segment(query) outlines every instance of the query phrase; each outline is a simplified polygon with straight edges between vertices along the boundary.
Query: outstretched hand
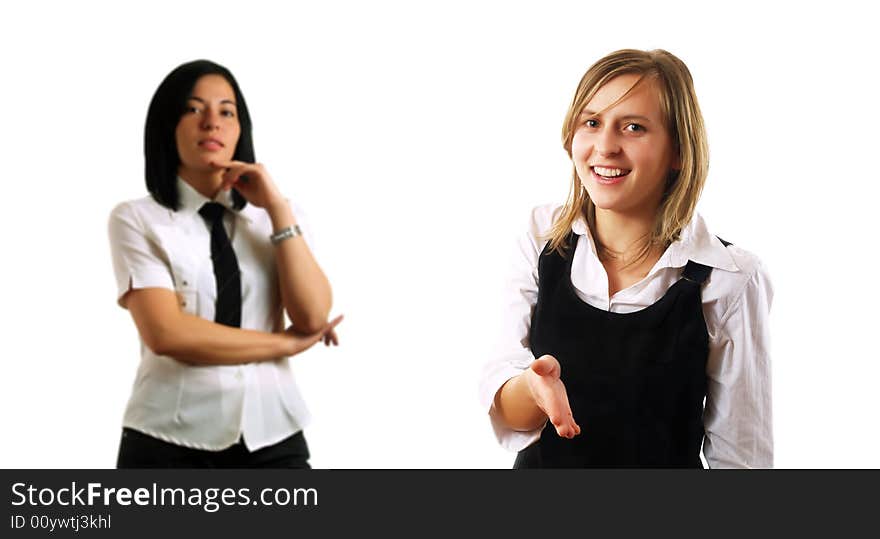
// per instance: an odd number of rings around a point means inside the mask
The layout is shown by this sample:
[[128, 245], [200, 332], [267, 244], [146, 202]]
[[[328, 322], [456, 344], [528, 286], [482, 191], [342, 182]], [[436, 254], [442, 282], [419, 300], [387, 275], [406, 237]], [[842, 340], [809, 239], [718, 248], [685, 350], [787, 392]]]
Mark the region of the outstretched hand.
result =
[[310, 348], [315, 344], [323, 340], [328, 347], [331, 343], [338, 346], [338, 338], [334, 328], [343, 320], [343, 315], [340, 315], [329, 322], [321, 329], [311, 334], [304, 334], [297, 332], [293, 326], [289, 327], [285, 332], [291, 339], [291, 350], [289, 355], [294, 355], [302, 352]]
[[544, 355], [534, 361], [524, 373], [527, 385], [536, 404], [547, 416], [556, 429], [559, 436], [571, 439], [582, 431], [574, 419], [565, 387], [560, 377], [561, 373], [561, 367], [557, 359], [550, 355]]

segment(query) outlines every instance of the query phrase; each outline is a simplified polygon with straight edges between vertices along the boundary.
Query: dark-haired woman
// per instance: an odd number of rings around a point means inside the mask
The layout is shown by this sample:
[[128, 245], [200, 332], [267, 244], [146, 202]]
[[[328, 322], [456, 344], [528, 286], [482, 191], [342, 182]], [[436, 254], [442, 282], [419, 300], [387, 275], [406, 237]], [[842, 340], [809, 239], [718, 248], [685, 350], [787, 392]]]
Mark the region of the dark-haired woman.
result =
[[[118, 205], [110, 216], [109, 233], [120, 306], [130, 311], [141, 339], [141, 362], [125, 414], [117, 467], [308, 467], [309, 454], [302, 430], [310, 417], [295, 383], [287, 358], [322, 341], [337, 344], [334, 328], [341, 318], [328, 322], [331, 300], [330, 284], [310, 252], [303, 216], [282, 197], [264, 166], [255, 163], [250, 120], [245, 100], [232, 74], [222, 66], [203, 60], [180, 65], [162, 81], [149, 106], [145, 132], [146, 183], [150, 196]], [[292, 324], [285, 330], [284, 312]]]

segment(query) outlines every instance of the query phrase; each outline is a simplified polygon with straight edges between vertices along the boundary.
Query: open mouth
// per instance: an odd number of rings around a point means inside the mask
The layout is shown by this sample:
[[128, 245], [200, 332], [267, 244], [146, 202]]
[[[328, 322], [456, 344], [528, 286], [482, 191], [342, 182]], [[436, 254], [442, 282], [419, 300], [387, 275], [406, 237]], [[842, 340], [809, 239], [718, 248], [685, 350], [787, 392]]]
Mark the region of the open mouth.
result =
[[619, 168], [612, 168], [597, 166], [593, 166], [591, 169], [595, 175], [604, 180], [611, 181], [624, 177], [629, 174], [632, 170]]

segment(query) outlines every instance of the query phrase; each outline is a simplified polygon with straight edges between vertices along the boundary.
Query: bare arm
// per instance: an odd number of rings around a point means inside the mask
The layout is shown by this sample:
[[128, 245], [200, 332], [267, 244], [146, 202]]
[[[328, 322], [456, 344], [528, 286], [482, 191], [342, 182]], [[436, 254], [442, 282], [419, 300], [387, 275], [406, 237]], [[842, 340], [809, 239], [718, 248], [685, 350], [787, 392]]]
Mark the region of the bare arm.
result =
[[494, 405], [499, 418], [509, 427], [514, 430], [529, 431], [539, 428], [549, 419], [556, 428], [558, 435], [570, 439], [582, 431], [572, 416], [566, 390], [560, 378], [561, 370], [559, 363], [553, 356], [546, 355], [534, 361], [523, 373], [508, 380], [498, 391], [495, 398]]
[[[332, 302], [331, 289], [328, 280], [314, 258], [302, 236], [281, 241], [276, 247], [276, 259], [282, 303], [287, 314], [297, 331], [310, 334], [318, 331], [326, 325]], [[289, 205], [279, 192], [264, 166], [236, 161], [213, 163], [216, 168], [225, 168], [223, 189], [235, 187], [248, 202], [267, 211], [275, 231], [297, 224]]]
[[510, 271], [495, 356], [484, 367], [480, 391], [481, 401], [488, 411], [495, 433], [502, 445], [517, 450], [534, 441], [534, 437], [549, 419], [561, 437], [571, 437], [579, 433], [580, 429], [573, 418], [564, 385], [560, 377], [561, 367], [554, 357], [545, 354], [536, 360], [529, 346], [530, 323], [538, 297], [538, 268], [540, 255], [546, 242], [542, 237], [552, 224], [556, 210], [550, 205], [534, 208], [525, 233], [521, 235], [510, 260]]
[[[310, 333], [318, 330], [325, 325], [332, 303], [332, 296], [329, 281], [317, 263], [302, 236], [298, 236], [280, 242], [275, 248], [280, 290], [283, 304], [288, 315], [294, 326], [304, 332]], [[273, 228], [276, 232], [297, 223], [286, 200], [281, 199], [272, 206], [266, 208], [272, 221]]]
[[332, 332], [333, 327], [341, 321], [341, 316], [316, 331], [306, 335], [295, 333], [290, 329], [281, 333], [271, 333], [228, 327], [183, 312], [178, 304], [176, 295], [173, 291], [162, 288], [145, 288], [130, 291], [123, 299], [123, 304], [131, 313], [143, 342], [156, 354], [169, 356], [181, 361], [197, 365], [230, 365], [272, 360], [304, 351]]

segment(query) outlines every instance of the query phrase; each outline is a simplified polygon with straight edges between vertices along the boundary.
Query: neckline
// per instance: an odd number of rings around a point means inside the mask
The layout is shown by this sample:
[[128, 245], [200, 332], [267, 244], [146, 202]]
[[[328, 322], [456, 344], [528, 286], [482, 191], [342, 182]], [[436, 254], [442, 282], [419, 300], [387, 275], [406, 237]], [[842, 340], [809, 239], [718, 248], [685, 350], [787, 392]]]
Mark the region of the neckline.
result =
[[[572, 233], [569, 240], [569, 244], [571, 247], [570, 254], [567, 258], [564, 269], [564, 278], [566, 290], [573, 301], [587, 308], [587, 309], [608, 315], [614, 318], [621, 318], [632, 319], [647, 315], [658, 309], [660, 304], [667, 302], [673, 291], [685, 286], [689, 286], [697, 285], [697, 283], [683, 277], [684, 270], [682, 270], [682, 274], [664, 293], [657, 301], [641, 309], [627, 313], [620, 313], [596, 307], [585, 301], [579, 297], [572, 281], [571, 274], [571, 269], [577, 247], [576, 234]], [[689, 259], [687, 263], [692, 263]]]

